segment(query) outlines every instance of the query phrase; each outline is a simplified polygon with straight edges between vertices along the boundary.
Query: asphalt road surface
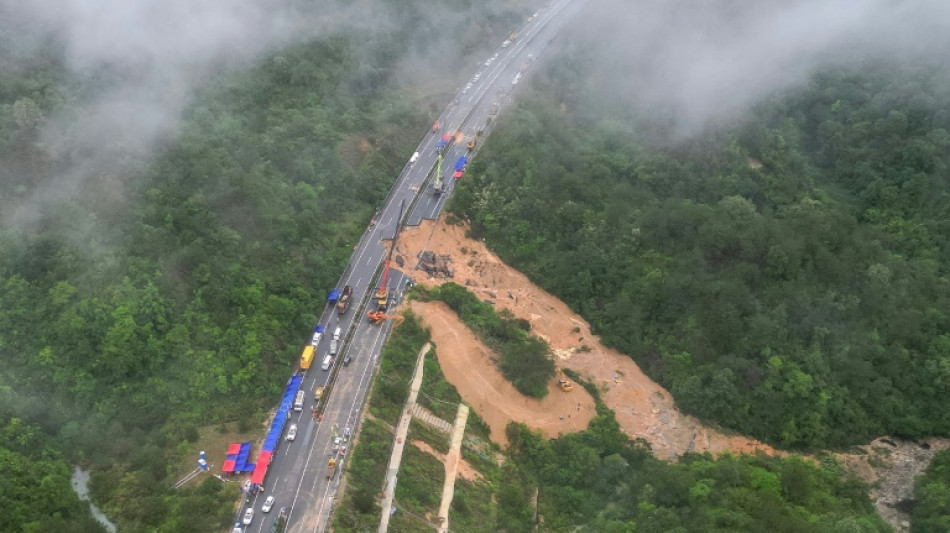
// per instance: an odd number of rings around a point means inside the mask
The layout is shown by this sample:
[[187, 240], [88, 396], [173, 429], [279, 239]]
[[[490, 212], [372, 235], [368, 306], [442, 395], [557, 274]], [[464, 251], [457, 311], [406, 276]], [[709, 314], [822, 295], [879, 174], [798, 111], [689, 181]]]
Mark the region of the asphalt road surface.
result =
[[[454, 143], [445, 150], [443, 168], [446, 191], [435, 195], [432, 190], [437, 156], [436, 144], [447, 131], [462, 131], [469, 137], [480, 129], [479, 145], [485, 140], [496, 117], [510, 100], [510, 95], [520, 82], [521, 76], [540, 55], [562, 26], [579, 8], [584, 0], [553, 0], [516, 31], [517, 39], [505, 46], [499, 46], [489, 66], [480, 63], [476, 71], [480, 77], [468, 89], [461, 88], [453, 101], [437, 120], [441, 126], [438, 133], [427, 132], [417, 149], [421, 156], [413, 163], [407, 163], [375, 218], [358, 243], [337, 288], [350, 285], [353, 290], [351, 307], [342, 316], [329, 304], [319, 319], [327, 329], [315, 350], [314, 359], [301, 384], [307, 399], [302, 411], [293, 413], [286, 425], [298, 424], [295, 441], [280, 440], [261, 491], [242, 507], [239, 517], [248, 506], [255, 508], [255, 518], [245, 531], [269, 533], [281, 507], [288, 509], [288, 533], [324, 532], [327, 528], [342, 472], [347, 466], [349, 451], [342, 455], [332, 450], [334, 438], [343, 435], [347, 427], [355, 435], [360, 414], [382, 346], [392, 325], [390, 320], [374, 326], [366, 317], [366, 311], [374, 305], [380, 267], [386, 257], [383, 241], [393, 238], [402, 205], [409, 213], [403, 217], [408, 225], [417, 225], [421, 219], [436, 219], [454, 188], [454, 165], [459, 156], [473, 157], [478, 148], [468, 152], [465, 141]], [[335, 327], [341, 327], [344, 344], [328, 372], [321, 369]], [[393, 262], [387, 286], [396, 298], [401, 298], [406, 279]], [[323, 420], [312, 418], [313, 390], [329, 385], [323, 397]], [[340, 462], [335, 474], [328, 478], [327, 462], [332, 455], [338, 457]], [[275, 503], [270, 513], [261, 512], [264, 497], [275, 496]], [[351, 362], [342, 364], [347, 355]]]

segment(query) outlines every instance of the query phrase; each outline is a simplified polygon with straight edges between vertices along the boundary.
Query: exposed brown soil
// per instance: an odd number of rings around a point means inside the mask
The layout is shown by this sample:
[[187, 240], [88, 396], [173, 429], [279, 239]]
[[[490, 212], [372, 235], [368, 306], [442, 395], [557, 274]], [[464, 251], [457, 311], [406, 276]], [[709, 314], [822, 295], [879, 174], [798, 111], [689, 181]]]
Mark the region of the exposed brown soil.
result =
[[[668, 392], [646, 376], [629, 356], [603, 346], [597, 337], [591, 334], [589, 324], [555, 297], [532, 284], [524, 275], [506, 265], [482, 243], [465, 237], [465, 226], [450, 225], [441, 220], [437, 222], [425, 221], [420, 226], [406, 229], [400, 236], [398, 253], [405, 258], [407, 268], [414, 267], [422, 250], [451, 257], [452, 279], [431, 277], [420, 269], [412, 273], [413, 280], [424, 285], [435, 285], [450, 281], [463, 285], [483, 299], [492, 301], [497, 309], [508, 309], [516, 316], [530, 321], [533, 333], [549, 342], [561, 367], [572, 369], [599, 387], [606, 404], [614, 410], [622, 430], [632, 438], [641, 438], [650, 443], [657, 457], [670, 459], [689, 451], [752, 453], [757, 451], [776, 453], [771, 447], [753, 439], [723, 433], [679, 412]], [[493, 364], [491, 354], [458, 319], [453, 312], [443, 305], [413, 303], [412, 308], [432, 330], [439, 360], [447, 379], [458, 388], [463, 398], [492, 428], [491, 438], [505, 445], [503, 429], [508, 420], [521, 421], [550, 437], [559, 433], [582, 430], [593, 415], [593, 401], [580, 386], [570, 393], [560, 392], [552, 381], [550, 394], [541, 403], [524, 397], [504, 379]], [[572, 415], [562, 422], [561, 415]]]
[[450, 308], [441, 302], [411, 302], [410, 307], [431, 330], [432, 339], [436, 346], [436, 354], [442, 370], [448, 381], [455, 385], [463, 399], [490, 427], [492, 440], [506, 446], [505, 428], [510, 421], [516, 421], [538, 430], [548, 439], [562, 434], [584, 430], [595, 414], [594, 401], [586, 391], [579, 387], [568, 393], [559, 390], [554, 379], [549, 384], [548, 393], [541, 401], [520, 394], [503, 376], [494, 363], [492, 352], [481, 343]]

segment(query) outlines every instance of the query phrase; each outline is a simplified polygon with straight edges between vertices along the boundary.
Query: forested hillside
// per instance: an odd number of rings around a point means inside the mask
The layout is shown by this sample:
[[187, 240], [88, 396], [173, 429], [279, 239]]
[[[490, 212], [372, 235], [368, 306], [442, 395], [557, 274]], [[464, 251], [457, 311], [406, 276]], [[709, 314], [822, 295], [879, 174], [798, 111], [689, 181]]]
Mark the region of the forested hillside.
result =
[[739, 119], [686, 138], [675, 136], [661, 109], [637, 109], [612, 92], [615, 69], [579, 45], [551, 61], [535, 78], [533, 95], [505, 118], [459, 187], [451, 207], [507, 261], [585, 316], [605, 342], [632, 356], [652, 377], [669, 389], [684, 410], [783, 447], [818, 448], [864, 442], [883, 434], [913, 436], [950, 434], [950, 286], [947, 278], [949, 263], [950, 70], [927, 63], [868, 62], [818, 73], [805, 84], [773, 96]]
[[888, 532], [891, 528], [875, 513], [863, 484], [841, 471], [832, 461], [817, 467], [799, 458], [741, 457], [725, 456], [714, 459], [707, 454], [686, 454], [676, 465], [655, 459], [647, 449], [627, 439], [611, 414], [602, 407], [587, 431], [547, 441], [514, 423], [508, 427], [513, 463], [502, 467], [498, 492], [498, 531], [532, 532], [532, 501], [536, 496], [538, 520], [548, 531], [570, 531], [579, 526], [610, 533], [642, 532], [745, 531], [772, 531], [792, 533]]
[[[224, 422], [237, 421], [245, 428], [255, 427], [277, 400], [302, 345], [353, 247], [430, 120], [429, 111], [440, 109], [448, 95], [436, 86], [427, 93], [408, 93], [402, 84], [413, 80], [400, 66], [462, 60], [490, 45], [484, 33], [503, 33], [530, 8], [516, 4], [472, 14], [470, 6], [426, 4], [426, 17], [441, 17], [455, 32], [418, 35], [419, 5], [411, 2], [378, 10], [384, 20], [371, 35], [337, 21], [330, 32], [266, 53], [252, 61], [219, 65], [199, 78], [175, 132], [147, 153], [123, 150], [123, 139], [109, 138], [107, 146], [53, 139], [51, 123], [81, 115], [84, 105], [123, 74], [121, 65], [105, 65], [91, 73], [68, 69], [64, 45], [33, 27], [20, 30], [9, 20], [0, 38], [0, 203], [5, 227], [0, 228], [0, 416], [24, 419], [56, 453], [42, 458], [55, 466], [56, 476], [16, 479], [35, 496], [29, 513], [13, 514], [2, 530], [60, 530], [27, 528], [39, 517], [63, 510], [64, 521], [85, 519], [77, 500], [56, 496], [67, 490], [71, 462], [91, 466], [94, 499], [123, 531], [211, 531], [228, 525], [237, 489], [212, 479], [199, 487], [169, 493], [183, 465], [197, 459], [185, 456], [202, 428], [223, 427]], [[79, 180], [90, 161], [105, 169]], [[0, 454], [25, 453], [0, 440]], [[57, 135], [82, 137], [85, 131], [56, 131]], [[442, 74], [439, 81], [449, 89], [457, 82]], [[20, 462], [27, 471], [36, 458], [29, 456]], [[431, 81], [433, 70], [414, 72]], [[449, 53], [440, 48], [448, 39], [454, 45]]]

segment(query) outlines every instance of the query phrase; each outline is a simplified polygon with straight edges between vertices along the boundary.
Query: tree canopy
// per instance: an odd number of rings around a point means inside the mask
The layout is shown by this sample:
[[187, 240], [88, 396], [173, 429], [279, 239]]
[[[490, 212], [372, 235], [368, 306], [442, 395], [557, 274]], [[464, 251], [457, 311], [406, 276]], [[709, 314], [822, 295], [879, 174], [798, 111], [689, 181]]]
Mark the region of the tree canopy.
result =
[[880, 434], [945, 435], [950, 431], [950, 405], [945, 368], [950, 368], [948, 198], [950, 153], [948, 71], [926, 65], [867, 64], [817, 74], [809, 83], [762, 103], [745, 120], [685, 140], [664, 138], [662, 124], [605, 90], [600, 92], [577, 80], [597, 79], [605, 65], [570, 61], [571, 56], [538, 74], [534, 94], [505, 117], [462, 181], [450, 207], [457, 215], [471, 219], [474, 236], [483, 237], [500, 256], [583, 315], [605, 342], [630, 355], [689, 412], [780, 446], [814, 448], [865, 442]]

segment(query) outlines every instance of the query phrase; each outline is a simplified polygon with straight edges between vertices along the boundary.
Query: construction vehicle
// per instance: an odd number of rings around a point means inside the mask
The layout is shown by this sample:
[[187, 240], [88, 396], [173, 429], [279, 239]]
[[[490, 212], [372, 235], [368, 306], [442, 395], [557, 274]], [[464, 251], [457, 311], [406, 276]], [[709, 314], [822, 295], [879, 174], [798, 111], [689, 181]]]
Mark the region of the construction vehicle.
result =
[[404, 317], [401, 315], [391, 315], [387, 314], [383, 311], [378, 311], [374, 312], [370, 312], [368, 315], [371, 320], [372, 324], [376, 325], [380, 324], [385, 320], [389, 319], [393, 320], [397, 324], [398, 324], [404, 321]]
[[574, 386], [572, 382], [567, 379], [562, 370], [558, 367], [556, 367], [556, 371], [558, 380], [558, 385], [562, 391], [567, 392], [571, 392]]
[[314, 355], [314, 345], [311, 344], [306, 346], [303, 350], [300, 361], [300, 368], [303, 370], [307, 370], [311, 365]]
[[314, 392], [313, 399], [316, 401], [322, 400], [321, 399], [324, 392], [325, 388], [324, 386], [319, 386]]
[[471, 151], [472, 150], [476, 147], [477, 143], [477, 137], [473, 136], [474, 137], [471, 137], [467, 144], [467, 150]]
[[401, 204], [400, 211], [390, 248], [385, 264], [379, 288], [375, 296], [376, 300], [376, 308], [370, 310], [367, 314], [370, 318], [379, 312], [384, 312], [388, 309], [390, 302], [390, 292], [388, 286], [388, 281], [392, 257], [395, 250], [398, 236], [405, 206], [405, 200]]
[[352, 290], [351, 286], [346, 285], [340, 295], [336, 305], [338, 314], [344, 314], [348, 309], [350, 305]]
[[442, 165], [443, 159], [442, 154], [443, 153], [439, 152], [437, 159], [436, 173], [435, 180], [432, 185], [432, 189], [434, 194], [442, 194], [444, 191], [444, 183], [442, 179]]
[[337, 469], [338, 463], [336, 457], [331, 457], [328, 462], [327, 466], [326, 477], [328, 479], [332, 479], [335, 475]]

